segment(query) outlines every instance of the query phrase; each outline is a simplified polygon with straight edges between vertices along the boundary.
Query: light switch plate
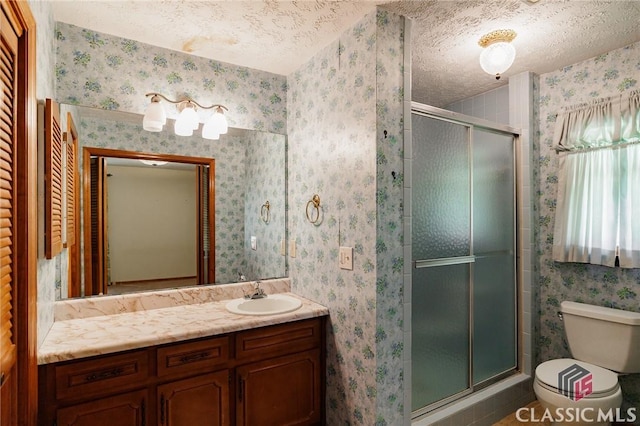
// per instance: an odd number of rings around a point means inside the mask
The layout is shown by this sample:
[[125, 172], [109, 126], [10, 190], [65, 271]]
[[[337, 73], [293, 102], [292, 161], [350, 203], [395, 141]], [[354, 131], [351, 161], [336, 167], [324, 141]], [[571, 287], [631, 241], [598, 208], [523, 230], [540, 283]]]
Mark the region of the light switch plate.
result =
[[255, 236], [251, 236], [251, 249], [253, 250], [257, 250], [257, 238]]
[[339, 268], [347, 270], [353, 270], [353, 247], [339, 247]]

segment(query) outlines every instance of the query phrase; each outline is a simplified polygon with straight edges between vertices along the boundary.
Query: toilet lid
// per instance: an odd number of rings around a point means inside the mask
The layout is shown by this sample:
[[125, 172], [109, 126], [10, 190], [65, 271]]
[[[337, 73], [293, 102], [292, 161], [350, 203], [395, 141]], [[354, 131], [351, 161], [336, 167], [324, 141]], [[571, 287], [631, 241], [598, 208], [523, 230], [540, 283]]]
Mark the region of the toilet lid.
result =
[[538, 366], [535, 373], [537, 380], [548, 388], [560, 393], [559, 384], [559, 373], [567, 370], [566, 375], [571, 376], [579, 375], [582, 372], [572, 367], [576, 364], [587, 372], [583, 374], [591, 373], [592, 377], [592, 393], [587, 397], [601, 397], [615, 392], [619, 387], [617, 374], [611, 371], [595, 365], [573, 359], [555, 359], [543, 363]]

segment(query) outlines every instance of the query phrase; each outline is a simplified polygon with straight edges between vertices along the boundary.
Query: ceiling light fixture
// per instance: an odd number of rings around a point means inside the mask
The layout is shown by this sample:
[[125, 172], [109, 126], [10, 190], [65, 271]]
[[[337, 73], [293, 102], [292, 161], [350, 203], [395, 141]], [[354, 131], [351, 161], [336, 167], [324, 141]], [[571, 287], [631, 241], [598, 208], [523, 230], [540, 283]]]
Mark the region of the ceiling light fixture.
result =
[[502, 29], [496, 30], [482, 36], [478, 42], [479, 45], [484, 48], [480, 56], [480, 64], [483, 70], [489, 74], [494, 75], [498, 81], [501, 75], [512, 65], [515, 58], [516, 52], [511, 42], [517, 35], [515, 31], [508, 29]]
[[152, 132], [161, 132], [166, 122], [166, 114], [163, 107], [160, 103], [162, 99], [170, 103], [176, 104], [179, 111], [179, 115], [175, 122], [174, 129], [176, 135], [183, 136], [191, 136], [194, 130], [198, 129], [200, 123], [196, 108], [207, 109], [215, 109], [214, 112], [204, 125], [202, 131], [202, 137], [208, 139], [217, 140], [221, 134], [226, 134], [228, 130], [228, 124], [223, 110], [228, 110], [225, 106], [217, 104], [206, 106], [201, 105], [192, 99], [188, 98], [177, 101], [172, 100], [159, 93], [152, 92], [145, 95], [151, 98], [151, 102], [146, 111], [143, 120], [143, 129]]

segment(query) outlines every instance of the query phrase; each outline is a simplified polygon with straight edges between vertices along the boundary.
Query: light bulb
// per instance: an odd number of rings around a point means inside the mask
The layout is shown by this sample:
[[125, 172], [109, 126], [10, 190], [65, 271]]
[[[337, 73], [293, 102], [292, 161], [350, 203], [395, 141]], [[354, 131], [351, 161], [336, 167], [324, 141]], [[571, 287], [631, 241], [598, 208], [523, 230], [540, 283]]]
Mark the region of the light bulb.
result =
[[202, 131], [202, 136], [204, 139], [217, 140], [219, 139], [220, 134], [217, 128], [216, 127], [214, 120], [210, 119], [204, 124]]
[[160, 132], [166, 122], [166, 114], [157, 96], [154, 96], [151, 102], [147, 108], [143, 120], [143, 129], [148, 131], [155, 132]]
[[516, 53], [515, 49], [511, 43], [507, 42], [497, 42], [485, 47], [480, 56], [480, 64], [483, 70], [489, 74], [494, 75], [499, 79], [500, 75], [506, 71], [513, 64]]

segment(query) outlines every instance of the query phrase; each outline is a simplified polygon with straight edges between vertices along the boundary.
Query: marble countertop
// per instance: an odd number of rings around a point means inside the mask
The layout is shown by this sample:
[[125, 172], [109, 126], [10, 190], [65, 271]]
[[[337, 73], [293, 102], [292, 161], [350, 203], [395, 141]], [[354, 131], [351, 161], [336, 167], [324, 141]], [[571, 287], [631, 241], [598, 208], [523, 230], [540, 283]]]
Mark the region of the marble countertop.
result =
[[328, 308], [289, 292], [284, 293], [302, 300], [302, 307], [295, 311], [281, 314], [261, 316], [238, 315], [228, 312], [224, 306], [229, 300], [223, 300], [104, 315], [55, 321], [38, 351], [38, 364], [45, 364], [111, 353], [221, 334], [304, 319], [328, 315]]

